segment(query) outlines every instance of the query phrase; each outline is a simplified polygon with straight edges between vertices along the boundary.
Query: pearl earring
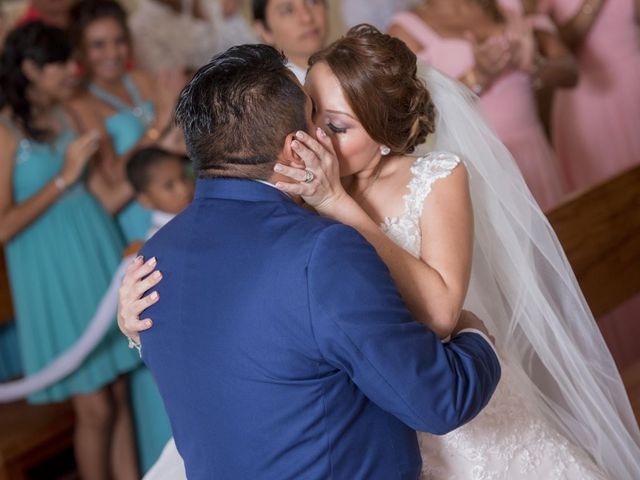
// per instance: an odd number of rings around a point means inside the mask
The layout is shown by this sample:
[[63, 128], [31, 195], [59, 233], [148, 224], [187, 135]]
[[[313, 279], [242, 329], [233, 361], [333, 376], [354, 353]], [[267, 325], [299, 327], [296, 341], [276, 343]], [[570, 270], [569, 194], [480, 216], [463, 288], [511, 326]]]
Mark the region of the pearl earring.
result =
[[381, 146], [380, 148], [380, 152], [382, 156], [386, 156], [390, 154], [391, 150], [388, 146]]

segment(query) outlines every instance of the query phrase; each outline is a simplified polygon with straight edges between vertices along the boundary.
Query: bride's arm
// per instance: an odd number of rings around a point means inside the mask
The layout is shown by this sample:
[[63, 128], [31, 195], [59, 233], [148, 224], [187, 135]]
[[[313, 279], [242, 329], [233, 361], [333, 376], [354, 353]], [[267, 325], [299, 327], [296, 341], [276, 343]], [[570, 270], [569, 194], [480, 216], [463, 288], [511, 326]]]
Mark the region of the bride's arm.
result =
[[[426, 324], [441, 337], [447, 337], [455, 327], [465, 296], [470, 272], [473, 224], [466, 171], [461, 165], [446, 178], [439, 181], [425, 201], [421, 219], [421, 230], [429, 233], [422, 236], [421, 253], [422, 258], [416, 258], [390, 240], [360, 206], [341, 187], [337, 173], [337, 163], [333, 154], [324, 149], [307, 134], [301, 139], [309, 148], [302, 146], [297, 149], [307, 166], [316, 174], [317, 179], [310, 184], [300, 183], [296, 184], [278, 183], [278, 187], [287, 192], [302, 195], [306, 202], [314, 206], [320, 214], [355, 228], [373, 245], [387, 266], [407, 305], [416, 319]], [[282, 166], [280, 172], [296, 180], [303, 180], [304, 172]], [[330, 143], [319, 134], [319, 138], [327, 149], [331, 149]]]

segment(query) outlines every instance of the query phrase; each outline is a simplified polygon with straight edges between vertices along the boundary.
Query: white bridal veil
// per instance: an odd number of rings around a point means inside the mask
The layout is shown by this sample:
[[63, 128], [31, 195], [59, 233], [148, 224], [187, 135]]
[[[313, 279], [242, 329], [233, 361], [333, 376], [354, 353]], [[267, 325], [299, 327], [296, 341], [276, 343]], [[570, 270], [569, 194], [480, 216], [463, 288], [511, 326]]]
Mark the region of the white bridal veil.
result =
[[530, 193], [511, 155], [489, 127], [476, 107], [475, 97], [466, 88], [429, 66], [419, 65], [420, 74], [430, 90], [437, 112], [436, 135], [429, 143], [431, 150], [451, 151], [463, 158], [469, 174], [475, 221], [474, 257], [469, 292], [465, 306], [483, 319], [496, 339], [498, 348], [518, 376], [520, 385], [559, 430], [585, 449], [612, 479], [640, 479], [640, 433], [617, 369], [584, 298], [555, 233]]

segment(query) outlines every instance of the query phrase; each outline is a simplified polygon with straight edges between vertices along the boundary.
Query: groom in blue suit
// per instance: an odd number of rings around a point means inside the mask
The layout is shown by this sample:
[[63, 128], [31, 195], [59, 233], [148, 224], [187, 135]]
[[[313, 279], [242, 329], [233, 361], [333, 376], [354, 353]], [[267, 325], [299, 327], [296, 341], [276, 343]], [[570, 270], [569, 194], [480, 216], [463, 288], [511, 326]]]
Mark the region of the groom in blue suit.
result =
[[291, 133], [311, 126], [310, 102], [276, 50], [263, 45], [245, 45], [228, 50], [200, 69], [180, 97], [177, 113], [198, 178], [193, 204], [162, 229], [145, 246], [141, 255], [156, 257], [164, 278], [157, 288], [161, 299], [145, 313], [154, 319], [154, 327], [142, 335], [143, 357], [156, 378], [190, 480], [293, 479], [373, 480], [418, 479], [422, 465], [415, 430], [444, 434], [471, 420], [488, 402], [500, 378], [500, 367], [492, 345], [479, 330], [460, 332], [445, 344], [431, 331], [411, 318], [385, 266], [371, 246], [354, 229], [314, 215], [272, 185], [280, 178], [272, 172], [275, 161], [294, 165], [298, 160], [290, 149]]

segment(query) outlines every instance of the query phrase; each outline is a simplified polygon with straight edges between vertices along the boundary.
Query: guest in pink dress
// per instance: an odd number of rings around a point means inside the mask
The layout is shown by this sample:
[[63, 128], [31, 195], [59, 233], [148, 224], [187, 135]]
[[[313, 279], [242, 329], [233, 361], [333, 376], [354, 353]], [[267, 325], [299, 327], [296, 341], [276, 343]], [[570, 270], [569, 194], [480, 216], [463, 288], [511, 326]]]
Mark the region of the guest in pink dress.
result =
[[575, 50], [579, 65], [580, 79], [577, 88], [555, 93], [552, 121], [553, 141], [560, 161], [568, 179], [568, 185], [572, 190], [587, 188], [622, 171], [640, 163], [640, 136], [637, 129], [640, 124], [640, 52], [638, 14], [633, 0], [540, 0], [539, 9], [551, 16], [567, 44]]
[[577, 70], [570, 54], [550, 28], [526, 18], [519, 0], [504, 0], [485, 3], [485, 7], [468, 0], [430, 0], [414, 10], [402, 12], [393, 18], [388, 32], [401, 39], [422, 59], [449, 75], [460, 80], [480, 95], [480, 105], [488, 120], [516, 160], [531, 191], [543, 209], [549, 209], [561, 200], [565, 192], [564, 180], [560, 167], [546, 138], [537, 113], [534, 84], [549, 87], [573, 86], [577, 79]]
[[[579, 64], [580, 80], [576, 90], [557, 92], [554, 102], [552, 121], [553, 140], [559, 158], [568, 178], [570, 188], [574, 190], [585, 189], [640, 163], [640, 44], [638, 40], [640, 11], [637, 0], [540, 0], [539, 11], [549, 14], [556, 24], [565, 42], [576, 52]], [[638, 362], [640, 356], [637, 346], [637, 337], [640, 332], [640, 295], [636, 295], [615, 310], [598, 319], [598, 323], [619, 367], [622, 371]]]

